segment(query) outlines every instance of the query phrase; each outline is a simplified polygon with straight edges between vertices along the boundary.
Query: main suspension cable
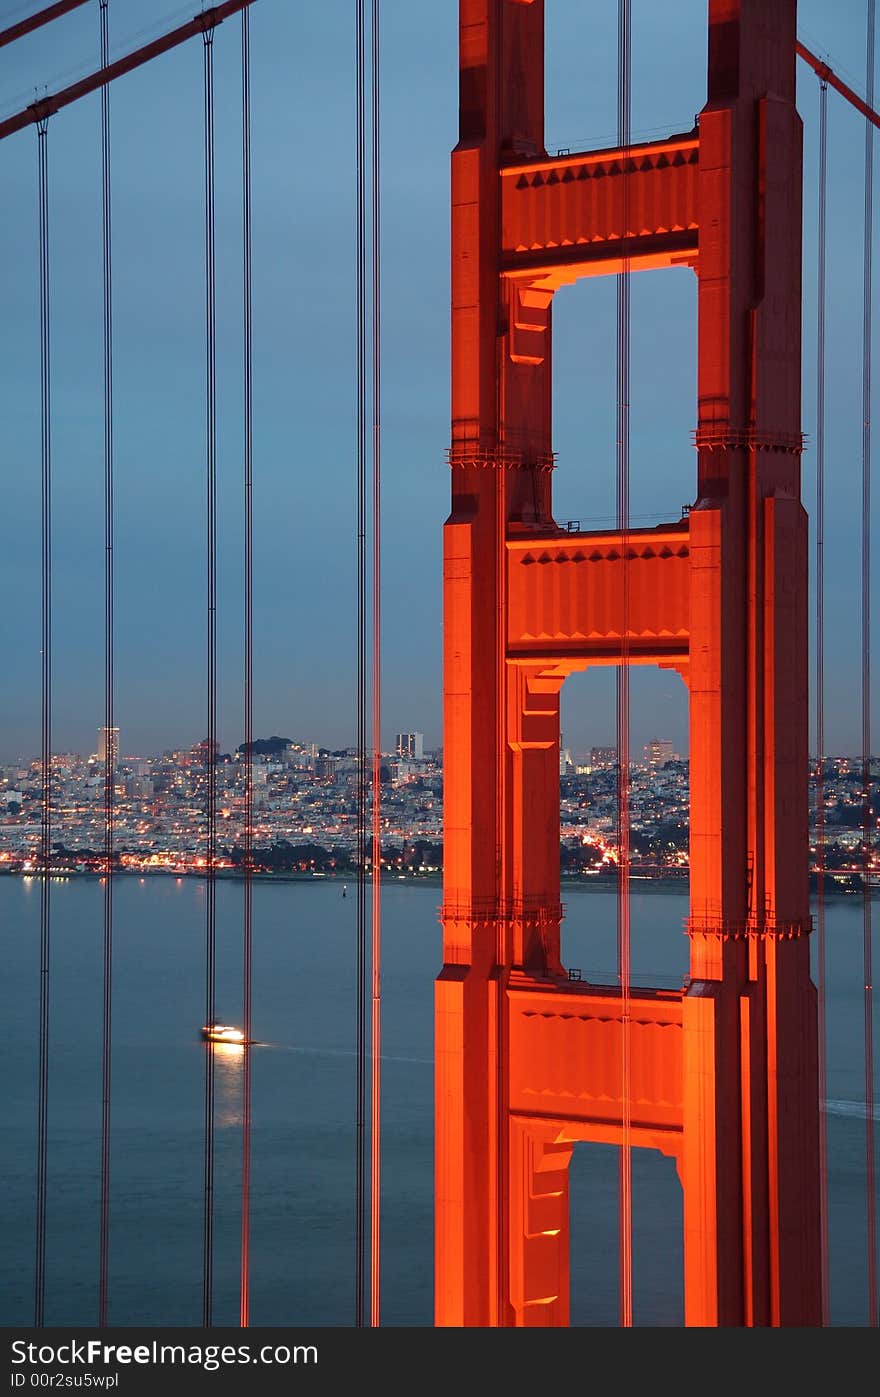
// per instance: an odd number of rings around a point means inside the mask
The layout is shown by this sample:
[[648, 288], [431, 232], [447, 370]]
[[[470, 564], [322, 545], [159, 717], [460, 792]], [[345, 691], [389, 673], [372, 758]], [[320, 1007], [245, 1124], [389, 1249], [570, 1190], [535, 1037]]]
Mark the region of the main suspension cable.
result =
[[56, 1], [28, 17], [17, 22], [0, 32], [0, 49], [5, 46], [80, 7], [88, 0], [54, 0]]
[[823, 1324], [828, 1325], [830, 1316], [828, 1234], [827, 1121], [826, 1113], [827, 1089], [826, 954], [826, 837], [824, 767], [825, 755], [824, 602], [825, 432], [825, 391], [827, 143], [827, 83], [820, 79], [819, 88], [818, 236], [817, 257], [816, 474], [816, 740], [815, 807], [817, 891], [817, 966], [820, 1121], [820, 1182], [822, 1273], [822, 1304]]
[[617, 714], [618, 782], [617, 831], [619, 873], [617, 912], [618, 948], [618, 971], [621, 993], [622, 1096], [622, 1142], [619, 1158], [619, 1229], [620, 1319], [623, 1328], [633, 1325], [632, 1255], [631, 1050], [630, 994], [630, 728], [629, 610], [630, 606], [629, 549], [630, 425], [630, 260], [627, 254], [629, 223], [629, 176], [627, 167], [631, 125], [631, 0], [618, 0], [618, 139], [624, 171], [623, 182], [622, 270], [617, 278], [617, 525], [621, 538], [622, 574], [621, 662], [617, 670]]
[[356, 548], [357, 632], [357, 821], [356, 956], [356, 1066], [355, 1297], [355, 1323], [357, 1328], [365, 1325], [366, 1117], [366, 1020], [367, 792], [367, 436], [367, 284], [366, 253], [366, 95], [365, 0], [356, 0], [356, 233], [357, 369], [357, 544]]
[[39, 1031], [36, 1180], [35, 1270], [34, 1325], [42, 1328], [45, 1316], [49, 1058], [51, 901], [50, 892], [52, 816], [51, 777], [52, 698], [52, 497], [48, 169], [47, 144], [48, 118], [37, 122], [41, 395], [41, 760]]
[[381, 1167], [381, 449], [380, 432], [381, 428], [380, 201], [380, 89], [379, 0], [372, 0], [371, 21], [371, 73], [372, 299], [373, 479], [372, 671], [373, 675], [372, 708], [372, 891], [371, 1154], [371, 1325], [378, 1328], [380, 1321]]
[[241, 60], [242, 100], [243, 305], [244, 429], [244, 831], [243, 1028], [245, 1041], [243, 1071], [242, 1131], [240, 1316], [241, 1328], [249, 1325], [251, 1130], [252, 954], [253, 790], [253, 407], [251, 166], [249, 10], [242, 11]]
[[[865, 1094], [866, 1124], [865, 1150], [866, 1160], [866, 1218], [868, 1322], [871, 1327], [878, 1326], [877, 1250], [874, 1127], [872, 945], [871, 891], [872, 887], [871, 720], [871, 620], [870, 597], [871, 571], [871, 395], [873, 190], [873, 124], [866, 120], [865, 145], [863, 355], [862, 530], [861, 643], [862, 665], [861, 688], [862, 766], [862, 856]], [[873, 107], [875, 56], [875, 0], [868, 0], [867, 33], [866, 98], [869, 107]]]
[[[216, 374], [215, 208], [214, 158], [213, 28], [207, 24], [203, 34], [204, 46], [205, 287], [206, 321], [206, 444], [207, 592], [207, 739], [203, 758], [206, 777], [206, 949], [205, 1024], [213, 1025], [215, 1013], [216, 866], [217, 681], [217, 628], [216, 615], [217, 571]], [[215, 1063], [212, 1041], [208, 1040], [205, 1049], [203, 1309], [203, 1328], [212, 1326]]]
[[[109, 1237], [110, 1217], [112, 992], [115, 771], [118, 754], [114, 724], [114, 581], [113, 558], [114, 534], [113, 368], [111, 183], [109, 85], [101, 88], [103, 305], [104, 437], [104, 593], [105, 624], [104, 685], [104, 736], [105, 740], [104, 791], [103, 904], [103, 998], [100, 1215], [98, 1324], [104, 1328], [108, 1322], [109, 1290]], [[109, 63], [108, 0], [100, 0], [100, 39], [102, 67]]]

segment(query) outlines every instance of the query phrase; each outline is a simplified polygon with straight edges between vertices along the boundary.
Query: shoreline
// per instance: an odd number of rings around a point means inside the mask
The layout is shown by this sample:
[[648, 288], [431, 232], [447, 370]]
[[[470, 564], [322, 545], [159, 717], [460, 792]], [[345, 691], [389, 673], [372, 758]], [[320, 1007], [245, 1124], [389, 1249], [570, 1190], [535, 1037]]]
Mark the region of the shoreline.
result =
[[[299, 871], [257, 871], [252, 874], [252, 884], [289, 883], [334, 883], [357, 888], [357, 874], [353, 871], [342, 873], [315, 873]], [[690, 879], [685, 875], [643, 875], [630, 873], [630, 892], [665, 895], [688, 894]], [[563, 898], [569, 893], [616, 892], [617, 876], [562, 876], [559, 892]], [[113, 879], [171, 878], [178, 881], [206, 879], [204, 870], [176, 870], [163, 868], [129, 869], [114, 870]], [[442, 890], [442, 873], [413, 875], [385, 874], [381, 880], [383, 887], [402, 884], [429, 886]], [[842, 886], [833, 875], [826, 874], [825, 896], [837, 899], [860, 898], [864, 894], [861, 886]], [[94, 880], [101, 881], [105, 875], [97, 870], [56, 870], [50, 873], [50, 881]], [[41, 875], [38, 871], [0, 868], [0, 876], [38, 881]], [[215, 872], [215, 882], [244, 883], [244, 872], [222, 869]], [[810, 898], [816, 894], [816, 875], [810, 875]], [[880, 897], [880, 882], [870, 889], [871, 900]]]

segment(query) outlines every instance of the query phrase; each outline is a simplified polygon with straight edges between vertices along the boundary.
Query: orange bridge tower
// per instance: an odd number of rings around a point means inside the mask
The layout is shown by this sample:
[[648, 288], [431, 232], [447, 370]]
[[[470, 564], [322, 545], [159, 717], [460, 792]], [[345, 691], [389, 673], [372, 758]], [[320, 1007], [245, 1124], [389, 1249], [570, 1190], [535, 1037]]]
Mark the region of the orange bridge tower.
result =
[[[690, 695], [690, 979], [683, 991], [631, 990], [629, 1141], [675, 1157], [684, 1195], [685, 1319], [690, 1326], [821, 1324], [820, 1193], [816, 991], [810, 980], [808, 875], [807, 522], [800, 500], [801, 126], [795, 106], [796, 0], [709, 0], [708, 99], [693, 132], [617, 150], [548, 157], [543, 144], [544, 0], [460, 0], [460, 139], [452, 157], [452, 502], [444, 548], [444, 963], [436, 985], [436, 1322], [442, 1325], [565, 1325], [569, 1323], [568, 1164], [576, 1141], [623, 1141], [621, 990], [569, 980], [560, 960], [559, 694], [566, 675], [594, 664], [635, 663], [675, 667]], [[625, 253], [632, 268], [692, 267], [699, 280], [696, 500], [686, 519], [660, 528], [620, 535], [560, 531], [551, 514], [551, 307], [554, 294], [579, 277], [618, 273]], [[627, 637], [623, 642], [622, 567], [628, 567]]]

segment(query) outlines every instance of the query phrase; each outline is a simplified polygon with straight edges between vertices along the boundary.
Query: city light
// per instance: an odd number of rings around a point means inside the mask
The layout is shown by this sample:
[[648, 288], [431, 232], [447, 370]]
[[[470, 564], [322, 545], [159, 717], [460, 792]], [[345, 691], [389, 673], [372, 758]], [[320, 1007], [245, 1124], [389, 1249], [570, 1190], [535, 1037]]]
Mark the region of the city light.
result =
[[[265, 741], [270, 750], [253, 755], [252, 870], [258, 875], [285, 874], [304, 877], [353, 876], [356, 868], [357, 756], [354, 747], [333, 752], [312, 742]], [[115, 750], [114, 870], [121, 873], [204, 877], [208, 868], [204, 743], [151, 756], [127, 756]], [[432, 877], [442, 872], [442, 752], [424, 752], [420, 734], [398, 734], [398, 752], [382, 755], [390, 776], [383, 789], [383, 870], [396, 877]], [[651, 739], [631, 773], [631, 869], [634, 876], [685, 880], [688, 872], [688, 764], [665, 739]], [[560, 776], [560, 859], [563, 879], [616, 879], [617, 873], [616, 749], [593, 747], [587, 754], [566, 753]], [[64, 753], [53, 756], [52, 809], [53, 838], [52, 877], [105, 876], [103, 777], [96, 756]], [[860, 763], [847, 755], [825, 761], [823, 781], [825, 834], [824, 863], [829, 887], [855, 892], [867, 868], [872, 879], [880, 874], [880, 851], [872, 849], [866, 864], [862, 845], [866, 803]], [[0, 873], [39, 873], [41, 790], [39, 761], [0, 766]], [[224, 826], [212, 867], [217, 876], [237, 877], [243, 872], [245, 766], [240, 752], [216, 755], [217, 807]], [[877, 826], [877, 798], [870, 797], [871, 827]], [[815, 835], [810, 853], [814, 868], [818, 857]]]

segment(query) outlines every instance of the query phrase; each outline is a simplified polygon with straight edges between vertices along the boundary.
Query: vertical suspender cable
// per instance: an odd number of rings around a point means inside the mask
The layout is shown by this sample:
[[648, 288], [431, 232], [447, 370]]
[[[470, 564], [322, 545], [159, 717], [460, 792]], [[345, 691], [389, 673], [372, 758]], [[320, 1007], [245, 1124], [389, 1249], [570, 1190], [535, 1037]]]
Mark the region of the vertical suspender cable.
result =
[[[861, 694], [863, 807], [862, 828], [865, 1096], [866, 1118], [866, 1210], [868, 1261], [867, 1272], [869, 1325], [878, 1325], [877, 1257], [874, 1137], [872, 942], [871, 889], [871, 735], [870, 592], [871, 570], [871, 386], [873, 189], [873, 124], [868, 120], [865, 130], [864, 293], [863, 318], [863, 372], [862, 539], [861, 640], [862, 663]], [[875, 0], [868, 0], [866, 98], [868, 105], [874, 107]]]
[[38, 1091], [37, 1126], [35, 1268], [35, 1327], [43, 1327], [45, 1311], [46, 1222], [48, 1125], [50, 945], [51, 780], [51, 725], [52, 517], [49, 256], [47, 142], [48, 118], [37, 122], [38, 143], [39, 264], [41, 383], [41, 552], [42, 576], [41, 625], [41, 826], [40, 853], [40, 957]]
[[[217, 703], [217, 649], [216, 604], [217, 578], [216, 549], [217, 541], [215, 259], [213, 27], [204, 28], [205, 187], [206, 392], [207, 642], [207, 686], [208, 730], [204, 762], [206, 777], [206, 957], [205, 1024], [213, 1023], [215, 1015], [216, 844]], [[214, 1052], [209, 1040], [205, 1053], [203, 1308], [203, 1327], [212, 1326], [214, 1147]]]
[[[103, 890], [103, 1005], [99, 1288], [98, 1323], [103, 1327], [108, 1324], [109, 1286], [110, 1159], [113, 906], [114, 824], [115, 769], [117, 756], [114, 728], [114, 582], [113, 555], [114, 533], [112, 283], [109, 84], [104, 84], [101, 90], [103, 297], [104, 435], [104, 594], [105, 612], [104, 720], [105, 732]], [[109, 64], [108, 0], [100, 0], [100, 36], [102, 68]]]
[[356, 1134], [355, 1227], [355, 1325], [362, 1328], [365, 1323], [365, 1308], [366, 1120], [366, 913], [367, 891], [366, 859], [367, 847], [367, 551], [366, 542], [367, 484], [367, 345], [366, 272], [365, 13], [364, 0], [356, 0], [356, 290], [357, 312], [357, 532], [356, 550], [357, 596], [357, 854], [356, 953]]
[[245, 1040], [243, 1071], [241, 1220], [240, 1326], [247, 1327], [249, 1323], [250, 1236], [252, 979], [253, 733], [253, 469], [252, 287], [251, 168], [249, 9], [242, 11], [241, 73], [242, 77], [243, 289], [244, 447], [244, 737], [245, 743], [244, 788], [243, 1029]]
[[622, 1143], [619, 1160], [619, 1228], [620, 1318], [622, 1327], [633, 1326], [632, 1253], [630, 949], [630, 913], [629, 884], [630, 840], [629, 788], [630, 784], [630, 681], [628, 631], [629, 623], [629, 516], [630, 306], [630, 266], [626, 255], [629, 218], [628, 150], [630, 141], [631, 107], [631, 0], [618, 0], [618, 139], [624, 167], [623, 190], [623, 268], [617, 279], [617, 527], [621, 535], [622, 591], [621, 661], [617, 671], [618, 824], [618, 972], [621, 991], [622, 1093]]
[[827, 1130], [826, 919], [825, 913], [826, 837], [824, 777], [825, 743], [824, 716], [824, 525], [825, 503], [825, 371], [827, 144], [827, 83], [820, 79], [819, 131], [817, 282], [816, 467], [816, 736], [815, 813], [817, 889], [817, 963], [820, 1115], [821, 1246], [822, 1250], [822, 1302], [823, 1324], [829, 1324]]
[[373, 476], [372, 672], [373, 676], [372, 705], [372, 929], [371, 962], [372, 974], [371, 1069], [371, 1326], [380, 1326], [381, 1165], [381, 444], [380, 439], [381, 417], [380, 216], [380, 87], [379, 0], [372, 0], [371, 21], [371, 64], [372, 298]]

